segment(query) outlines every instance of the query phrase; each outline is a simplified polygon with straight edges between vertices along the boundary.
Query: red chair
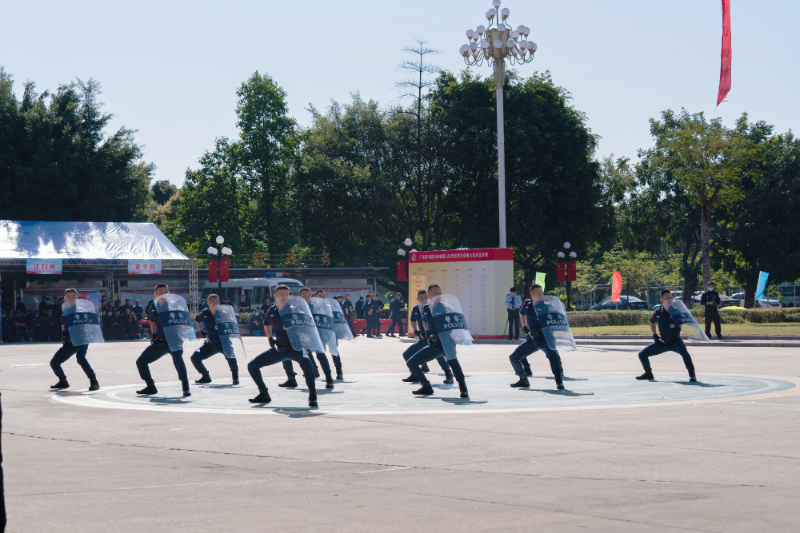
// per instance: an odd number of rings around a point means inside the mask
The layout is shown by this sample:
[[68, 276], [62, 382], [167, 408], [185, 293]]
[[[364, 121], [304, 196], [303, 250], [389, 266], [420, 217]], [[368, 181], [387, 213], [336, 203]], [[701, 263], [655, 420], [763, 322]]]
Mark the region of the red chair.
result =
[[32, 334], [24, 322], [15, 323], [16, 336], [20, 341], [24, 341], [26, 336], [28, 341], [28, 342], [32, 342]]

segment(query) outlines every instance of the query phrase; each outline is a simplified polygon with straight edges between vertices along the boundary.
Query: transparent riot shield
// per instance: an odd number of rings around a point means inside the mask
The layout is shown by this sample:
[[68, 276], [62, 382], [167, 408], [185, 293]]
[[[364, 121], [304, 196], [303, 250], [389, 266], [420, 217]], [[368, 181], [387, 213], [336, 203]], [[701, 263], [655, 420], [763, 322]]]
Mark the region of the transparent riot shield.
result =
[[534, 309], [549, 348], [553, 350], [571, 351], [575, 351], [577, 347], [568, 322], [564, 306], [560, 299], [552, 295], [545, 295], [543, 300], [534, 304]]
[[102, 332], [99, 322], [99, 318], [93, 303], [89, 300], [81, 299], [76, 299], [71, 307], [66, 301], [62, 306], [62, 309], [64, 317], [65, 327], [74, 346], [78, 346], [87, 345], [93, 343], [104, 343]]
[[327, 298], [326, 300], [329, 304], [333, 315], [334, 331], [338, 340], [341, 341], [356, 342], [345, 318], [343, 310], [339, 302], [332, 298]]
[[325, 352], [312, 314], [306, 301], [298, 296], [280, 297], [276, 302], [283, 323], [293, 349], [298, 350], [304, 350], [308, 352]]
[[214, 312], [214, 317], [225, 357], [230, 359], [239, 358], [246, 359], [246, 354], [239, 331], [237, 318], [231, 305], [218, 305]]
[[185, 299], [178, 295], [167, 293], [156, 298], [154, 303], [167, 341], [171, 352], [183, 351], [190, 355], [203, 344], [197, 337], [190, 317], [190, 313]]
[[678, 325], [681, 329], [681, 333], [687, 336], [689, 339], [701, 341], [711, 342], [694, 317], [682, 301], [677, 299], [670, 299], [663, 302], [664, 309], [668, 311], [671, 317]]
[[475, 353], [472, 343], [472, 338], [459, 302], [455, 295], [443, 294], [430, 299], [428, 304], [438, 332], [438, 336], [444, 349], [446, 357], [450, 360], [455, 359], [457, 355], [470, 355], [474, 357]]
[[337, 338], [334, 326], [334, 318], [332, 309], [330, 303], [325, 299], [313, 297], [309, 306], [317, 328], [325, 353], [332, 355], [338, 355], [337, 344]]

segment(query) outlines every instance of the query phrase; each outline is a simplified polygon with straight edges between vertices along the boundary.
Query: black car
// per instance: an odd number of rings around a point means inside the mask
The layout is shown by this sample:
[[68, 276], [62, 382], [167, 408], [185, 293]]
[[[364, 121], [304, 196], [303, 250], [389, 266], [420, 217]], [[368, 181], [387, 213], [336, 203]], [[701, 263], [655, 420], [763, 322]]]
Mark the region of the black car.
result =
[[620, 296], [620, 302], [611, 302], [611, 297], [606, 298], [598, 304], [591, 307], [590, 310], [617, 310], [615, 309], [624, 310], [638, 310], [647, 309], [648, 307], [646, 302], [633, 296], [630, 297], [630, 304], [628, 307], [628, 299], [624, 296]]

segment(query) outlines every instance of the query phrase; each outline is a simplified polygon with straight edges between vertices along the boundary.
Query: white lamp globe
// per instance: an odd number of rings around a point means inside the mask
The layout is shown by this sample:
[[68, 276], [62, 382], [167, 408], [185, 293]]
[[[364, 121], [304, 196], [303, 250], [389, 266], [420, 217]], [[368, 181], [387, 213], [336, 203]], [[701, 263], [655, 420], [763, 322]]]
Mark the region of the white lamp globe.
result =
[[558, 252], [557, 255], [557, 256], [559, 259], [563, 259], [565, 256], [566, 255], [562, 252]]
[[537, 47], [536, 43], [528, 41], [528, 49], [533, 53], [537, 51]]
[[488, 41], [487, 40], [483, 40], [480, 44], [481, 49], [485, 49], [489, 48], [490, 45]]
[[501, 11], [501, 15], [503, 19], [504, 19], [508, 18], [510, 14], [510, 10], [507, 8], [503, 8]]
[[476, 50], [478, 46], [476, 42], [472, 42], [469, 44], [469, 48], [473, 51], [475, 51]]
[[506, 46], [511, 49], [512, 47], [513, 49], [516, 45], [515, 41], [512, 39], [508, 39], [506, 43]]
[[516, 40], [519, 39], [520, 35], [518, 31], [514, 31], [511, 33], [511, 37]]
[[570, 252], [569, 256], [574, 259], [578, 256], [577, 255], [576, 252], [572, 251], [574, 252]]
[[493, 8], [488, 10], [487, 14], [489, 18], [496, 16], [497, 12], [497, 10]]
[[498, 39], [499, 40], [495, 40], [493, 44], [496, 49], [501, 49], [503, 45], [502, 41]]
[[407, 238], [404, 242], [404, 243], [406, 246], [410, 246], [414, 243], [413, 242], [410, 238]]
[[410, 251], [412, 253], [418, 252], [417, 251], [417, 250], [412, 248]]
[[505, 25], [503, 24], [498, 24], [497, 28], [498, 28], [499, 31], [505, 31], [507, 29]]
[[485, 32], [485, 28], [483, 25], [479, 25], [476, 29], [475, 31], [480, 35], [481, 35]]
[[215, 255], [217, 254], [217, 250], [215, 248], [211, 247], [210, 246], [207, 250], [207, 253], [210, 255]]
[[223, 255], [232, 255], [232, 251], [230, 248], [224, 247], [222, 250]]
[[401, 256], [405, 256], [406, 254], [405, 250], [401, 249], [398, 249], [397, 252], [398, 255]]
[[470, 29], [466, 31], [466, 36], [469, 38], [467, 39], [472, 39], [474, 31]]
[[563, 246], [565, 249], [569, 249], [571, 246], [572, 245], [568, 242], [565, 242]]
[[493, 2], [492, 2], [494, 7], [497, 8], [501, 5], [501, 0], [493, 0]]
[[221, 244], [224, 243], [224, 238], [221, 236], [217, 236], [216, 241], [217, 244]]

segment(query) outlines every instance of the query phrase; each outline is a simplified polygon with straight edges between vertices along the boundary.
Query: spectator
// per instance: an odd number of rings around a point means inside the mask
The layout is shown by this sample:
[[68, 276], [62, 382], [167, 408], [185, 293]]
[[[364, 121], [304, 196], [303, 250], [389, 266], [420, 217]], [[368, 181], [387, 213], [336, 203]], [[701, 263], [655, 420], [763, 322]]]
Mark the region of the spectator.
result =
[[50, 302], [49, 297], [45, 296], [43, 296], [42, 300], [39, 304], [38, 306], [40, 317], [44, 317], [45, 316], [47, 311], [50, 307]]
[[238, 308], [239, 312], [250, 312], [251, 308], [250, 307], [250, 300], [247, 296], [243, 290], [239, 303], [238, 301]]
[[25, 305], [22, 301], [21, 297], [17, 297], [16, 300], [16, 310], [24, 313], [27, 309]]
[[56, 341], [61, 338], [60, 331], [60, 321], [54, 316], [52, 308], [49, 308], [44, 319], [44, 324], [47, 331], [48, 336], [50, 341]]
[[271, 300], [269, 296], [268, 295], [265, 299], [264, 303], [261, 307], [260, 309], [262, 315], [266, 315], [266, 313], [271, 305]]
[[128, 309], [132, 307], [130, 303], [130, 299], [126, 299], [124, 305], [120, 307], [121, 314], [122, 313], [124, 313], [126, 309]]
[[115, 313], [118, 309], [120, 312], [120, 313], [122, 312], [120, 308], [121, 306], [121, 302], [120, 300], [116, 300], [114, 303], [113, 311], [114, 309]]
[[260, 336], [263, 331], [265, 322], [264, 321], [264, 316], [262, 316], [258, 309], [251, 314], [249, 326], [251, 335]]
[[138, 337], [139, 331], [139, 326], [138, 321], [130, 306], [127, 306], [122, 317], [122, 322], [125, 332], [127, 339], [134, 339]]
[[3, 309], [2, 316], [2, 342], [12, 342], [14, 335], [14, 321], [13, 317], [11, 313]]
[[43, 341], [46, 337], [46, 331], [44, 325], [43, 320], [38, 310], [36, 312], [35, 310], [31, 319], [31, 330], [35, 340], [39, 341]]
[[137, 299], [134, 306], [132, 306], [132, 311], [138, 320], [141, 320], [143, 313], [143, 308], [140, 304], [140, 300]]
[[103, 315], [103, 331], [105, 339], [115, 339], [115, 333], [113, 321], [113, 314], [111, 309], [108, 309]]
[[221, 302], [222, 305], [232, 305], [232, 303], [230, 299], [226, 296], [224, 296]]
[[109, 300], [108, 301], [107, 297], [103, 296], [101, 300], [101, 312], [104, 316], [108, 310], [114, 311], [113, 310], [113, 306]]
[[363, 296], [358, 298], [360, 299], [356, 302], [355, 307], [356, 319], [360, 320], [364, 319], [364, 300]]
[[63, 313], [63, 309], [64, 299], [62, 298], [58, 298], [57, 301], [54, 297], [55, 303], [54, 310], [54, 314], [60, 319]]
[[[118, 308], [113, 311], [113, 325], [117, 339], [125, 339], [125, 332], [122, 317]], [[119, 300], [117, 303], [120, 304]]]

